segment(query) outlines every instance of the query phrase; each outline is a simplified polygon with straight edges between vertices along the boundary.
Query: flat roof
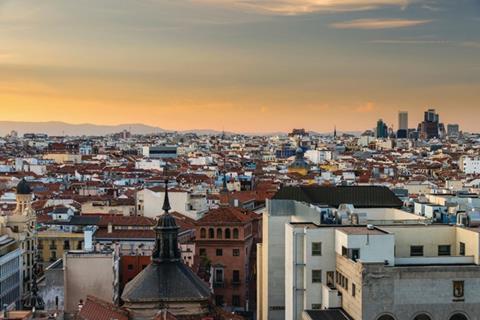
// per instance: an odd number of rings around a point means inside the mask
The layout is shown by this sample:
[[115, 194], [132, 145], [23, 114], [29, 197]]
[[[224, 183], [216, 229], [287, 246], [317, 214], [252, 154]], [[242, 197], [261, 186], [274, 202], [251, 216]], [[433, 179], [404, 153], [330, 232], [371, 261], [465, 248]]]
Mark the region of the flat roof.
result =
[[382, 235], [389, 234], [388, 232], [374, 227], [373, 229], [369, 229], [368, 227], [359, 226], [356, 226], [352, 227], [347, 227], [349, 228], [341, 227], [336, 229], [346, 234], [353, 235]]

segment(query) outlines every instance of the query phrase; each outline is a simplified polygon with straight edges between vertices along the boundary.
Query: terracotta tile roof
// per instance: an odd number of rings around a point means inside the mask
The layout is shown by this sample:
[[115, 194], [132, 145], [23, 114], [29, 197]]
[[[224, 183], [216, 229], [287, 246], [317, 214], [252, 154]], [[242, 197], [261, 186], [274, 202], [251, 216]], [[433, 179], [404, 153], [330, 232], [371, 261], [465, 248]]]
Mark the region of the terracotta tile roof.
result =
[[197, 225], [206, 225], [243, 224], [250, 222], [252, 219], [251, 213], [250, 211], [234, 207], [223, 207], [211, 210], [205, 214], [203, 218], [202, 218], [197, 221]]
[[155, 220], [147, 217], [141, 216], [124, 216], [104, 215], [100, 215], [100, 220], [98, 224], [99, 227], [107, 227], [110, 222], [114, 226], [149, 226], [153, 227], [155, 224]]
[[156, 235], [154, 229], [148, 230], [113, 230], [109, 234], [107, 229], [100, 229], [95, 232], [94, 238], [99, 239], [108, 239], [112, 240], [133, 239], [149, 239], [154, 240]]
[[113, 319], [122, 320], [128, 320], [128, 313], [112, 304], [92, 296], [88, 296], [86, 301], [80, 312], [79, 311], [78, 317], [83, 320], [109, 320]]

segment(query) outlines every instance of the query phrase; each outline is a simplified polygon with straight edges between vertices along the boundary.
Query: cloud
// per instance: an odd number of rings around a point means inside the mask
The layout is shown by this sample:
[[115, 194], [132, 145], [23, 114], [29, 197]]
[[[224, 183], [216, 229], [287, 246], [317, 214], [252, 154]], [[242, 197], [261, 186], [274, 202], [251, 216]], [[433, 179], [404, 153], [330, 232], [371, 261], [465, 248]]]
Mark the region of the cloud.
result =
[[404, 8], [410, 4], [421, 0], [191, 0], [195, 2], [228, 6], [232, 6], [259, 11], [265, 13], [284, 15], [296, 15], [322, 11], [360, 11], [374, 9], [386, 6], [394, 6]]
[[412, 39], [385, 39], [383, 40], [375, 40], [369, 41], [369, 43], [378, 44], [405, 44], [410, 45], [408, 44], [416, 45], [414, 44], [423, 45], [427, 45], [434, 44], [432, 45], [441, 44], [449, 44], [450, 42], [451, 41], [443, 40], [424, 40], [416, 39], [418, 40]]
[[461, 43], [461, 46], [471, 48], [475, 48], [480, 49], [480, 42], [476, 41], [468, 41]]
[[375, 109], [375, 104], [372, 102], [367, 102], [366, 104], [359, 106], [355, 109], [356, 112], [361, 113], [369, 113], [374, 111]]
[[341, 22], [330, 24], [330, 28], [343, 29], [356, 29], [369, 30], [384, 29], [403, 28], [416, 26], [426, 24], [432, 22], [432, 20], [418, 20], [396, 19], [356, 19], [358, 20], [353, 20]]

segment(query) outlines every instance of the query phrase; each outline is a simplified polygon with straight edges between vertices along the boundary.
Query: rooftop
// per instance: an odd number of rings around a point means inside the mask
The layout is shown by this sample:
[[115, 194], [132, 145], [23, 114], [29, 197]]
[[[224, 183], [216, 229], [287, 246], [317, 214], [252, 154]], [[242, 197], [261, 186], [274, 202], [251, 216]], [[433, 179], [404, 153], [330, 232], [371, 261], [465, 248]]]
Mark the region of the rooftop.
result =
[[326, 186], [300, 186], [298, 187], [284, 187], [279, 190], [272, 199], [275, 200], [294, 200], [314, 204], [327, 205], [331, 207], [337, 207], [343, 204], [352, 204], [357, 208], [401, 208], [403, 203], [391, 190], [386, 187], [376, 186], [340, 186], [336, 187]]

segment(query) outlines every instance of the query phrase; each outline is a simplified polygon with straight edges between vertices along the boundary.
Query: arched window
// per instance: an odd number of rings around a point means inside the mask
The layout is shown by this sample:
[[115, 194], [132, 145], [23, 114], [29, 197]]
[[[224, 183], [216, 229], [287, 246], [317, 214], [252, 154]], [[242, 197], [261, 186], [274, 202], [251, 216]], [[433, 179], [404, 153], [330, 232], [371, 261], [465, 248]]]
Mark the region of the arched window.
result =
[[384, 315], [383, 315], [377, 318], [377, 320], [395, 320], [395, 318], [393, 316], [386, 314]]
[[233, 231], [233, 237], [234, 239], [238, 239], [239, 237], [239, 232], [238, 228], [234, 228]]
[[464, 314], [459, 313], [452, 315], [450, 318], [450, 320], [468, 320], [468, 319]]
[[225, 231], [225, 239], [230, 239], [231, 237], [231, 233], [230, 228], [226, 228]]
[[221, 228], [217, 228], [217, 237], [218, 239], [222, 239], [223, 237], [223, 233]]
[[414, 319], [415, 320], [431, 320], [431, 317], [426, 314], [421, 314], [417, 315]]
[[201, 228], [200, 233], [200, 238], [205, 239], [206, 237], [206, 230], [205, 228]]
[[215, 238], [215, 232], [213, 228], [209, 228], [209, 238], [211, 239]]

